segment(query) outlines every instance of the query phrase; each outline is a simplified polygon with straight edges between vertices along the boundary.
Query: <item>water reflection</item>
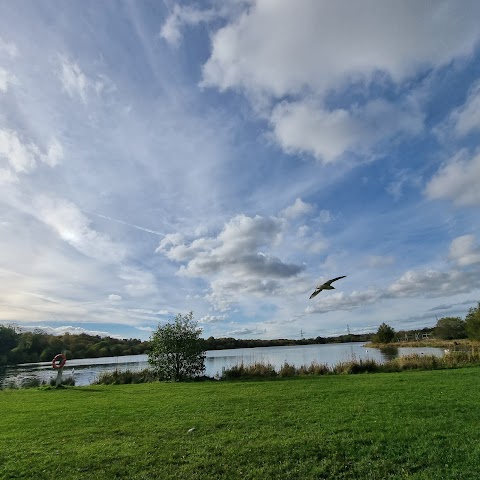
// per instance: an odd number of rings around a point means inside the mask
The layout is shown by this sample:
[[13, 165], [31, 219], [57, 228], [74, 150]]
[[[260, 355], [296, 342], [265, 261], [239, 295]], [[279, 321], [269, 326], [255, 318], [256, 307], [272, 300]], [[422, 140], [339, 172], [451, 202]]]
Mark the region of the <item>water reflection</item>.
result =
[[[255, 363], [271, 364], [277, 371], [286, 363], [298, 367], [304, 365], [308, 366], [315, 362], [319, 364], [325, 364], [331, 367], [341, 362], [371, 359], [381, 363], [400, 356], [408, 355], [413, 353], [442, 356], [444, 352], [442, 348], [399, 348], [394, 346], [384, 349], [366, 348], [363, 343], [357, 342], [350, 343], [314, 345], [302, 345], [275, 347], [264, 347], [208, 351], [206, 358], [206, 375], [212, 377], [221, 375], [223, 370], [239, 364], [249, 365]], [[147, 355], [132, 355], [134, 356], [109, 357], [94, 359], [86, 359], [68, 360], [64, 370], [64, 377], [73, 376], [77, 386], [89, 385], [95, 382], [101, 373], [127, 370], [138, 371], [149, 367]], [[19, 385], [35, 378], [47, 383], [57, 375], [51, 366], [51, 362], [44, 362], [35, 364], [27, 364], [0, 369], [0, 384], [4, 387], [13, 382]]]

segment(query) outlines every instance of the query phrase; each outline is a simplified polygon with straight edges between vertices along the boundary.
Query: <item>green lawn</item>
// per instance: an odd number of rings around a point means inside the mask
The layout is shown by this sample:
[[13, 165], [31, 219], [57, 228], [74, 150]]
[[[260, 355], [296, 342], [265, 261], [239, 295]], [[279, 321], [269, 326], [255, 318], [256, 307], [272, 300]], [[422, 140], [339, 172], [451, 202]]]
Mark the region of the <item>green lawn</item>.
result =
[[213, 479], [217, 478], [246, 479], [303, 479], [338, 478], [365, 479], [408, 478], [439, 479], [479, 479], [480, 472], [480, 367], [461, 369], [383, 374], [341, 375], [268, 381], [191, 383], [187, 384], [158, 383], [135, 385], [81, 387], [55, 390], [24, 390], [0, 391], [0, 478], [53, 479]]

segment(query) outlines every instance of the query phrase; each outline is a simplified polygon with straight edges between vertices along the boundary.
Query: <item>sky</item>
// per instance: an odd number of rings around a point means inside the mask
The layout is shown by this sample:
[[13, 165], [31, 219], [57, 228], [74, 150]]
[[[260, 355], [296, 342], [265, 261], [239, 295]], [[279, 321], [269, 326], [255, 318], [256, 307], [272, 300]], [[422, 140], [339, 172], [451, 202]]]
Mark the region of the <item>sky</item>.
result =
[[[57, 334], [69, 332], [147, 339], [158, 326], [192, 310], [205, 337], [264, 338], [300, 338], [376, 331], [383, 321], [397, 330], [433, 327], [439, 317], [464, 315], [480, 301], [480, 4], [477, 0], [332, 1], [306, 0], [104, 1], [65, 2], [54, 0], [13, 2], [0, 0], [0, 323]], [[344, 275], [330, 290], [308, 299], [317, 284]]]

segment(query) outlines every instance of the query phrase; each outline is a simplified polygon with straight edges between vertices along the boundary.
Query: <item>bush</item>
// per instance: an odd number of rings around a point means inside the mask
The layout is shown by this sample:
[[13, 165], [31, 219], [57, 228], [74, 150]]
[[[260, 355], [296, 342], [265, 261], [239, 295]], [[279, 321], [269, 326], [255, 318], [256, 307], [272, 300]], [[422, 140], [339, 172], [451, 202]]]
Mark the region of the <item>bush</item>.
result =
[[312, 362], [309, 366], [303, 365], [298, 369], [298, 374], [302, 376], [310, 376], [308, 375], [315, 376], [326, 375], [332, 372], [331, 371], [327, 364], [320, 364], [316, 362]]
[[278, 375], [273, 365], [260, 363], [257, 362], [251, 365], [245, 366], [243, 363], [224, 370], [222, 372], [221, 379], [224, 380], [241, 379], [264, 378], [274, 378]]
[[112, 372], [103, 372], [94, 383], [97, 384], [113, 384], [117, 385], [124, 384], [130, 384], [149, 383], [154, 382], [159, 380], [159, 377], [152, 370], [147, 368], [140, 371], [133, 371], [129, 370], [121, 371], [116, 370]]

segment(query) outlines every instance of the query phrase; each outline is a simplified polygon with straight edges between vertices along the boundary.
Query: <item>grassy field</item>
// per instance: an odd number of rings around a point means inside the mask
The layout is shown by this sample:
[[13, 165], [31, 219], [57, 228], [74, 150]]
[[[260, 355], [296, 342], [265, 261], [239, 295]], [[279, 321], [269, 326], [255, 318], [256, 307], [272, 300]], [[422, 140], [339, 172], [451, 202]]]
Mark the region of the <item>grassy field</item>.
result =
[[131, 385], [0, 391], [0, 478], [49, 479], [315, 479], [327, 478], [376, 479], [399, 478], [438, 479], [478, 479], [480, 467], [480, 367], [451, 370], [332, 376], [239, 382], [160, 383]]

